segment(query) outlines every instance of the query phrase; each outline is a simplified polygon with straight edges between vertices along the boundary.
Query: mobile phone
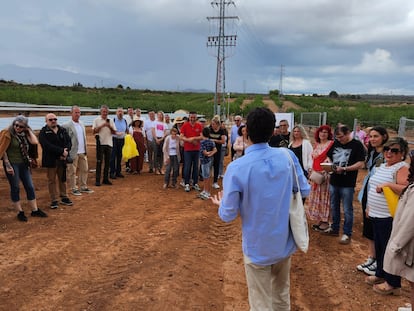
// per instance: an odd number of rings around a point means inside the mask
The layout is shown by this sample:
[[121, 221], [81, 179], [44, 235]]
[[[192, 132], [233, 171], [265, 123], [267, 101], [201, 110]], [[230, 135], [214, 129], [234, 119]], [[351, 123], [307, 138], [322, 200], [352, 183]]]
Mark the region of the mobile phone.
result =
[[110, 119], [106, 119], [106, 122], [109, 123], [110, 121]]

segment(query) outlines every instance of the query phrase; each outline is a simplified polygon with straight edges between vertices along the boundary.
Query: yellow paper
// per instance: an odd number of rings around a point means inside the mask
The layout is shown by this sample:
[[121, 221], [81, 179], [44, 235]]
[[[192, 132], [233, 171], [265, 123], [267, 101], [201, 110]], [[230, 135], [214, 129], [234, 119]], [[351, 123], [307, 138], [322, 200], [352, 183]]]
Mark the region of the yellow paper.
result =
[[394, 216], [397, 208], [399, 197], [399, 195], [392, 191], [391, 188], [387, 187], [383, 187], [383, 192], [386, 199], [389, 210], [390, 213], [393, 218]]

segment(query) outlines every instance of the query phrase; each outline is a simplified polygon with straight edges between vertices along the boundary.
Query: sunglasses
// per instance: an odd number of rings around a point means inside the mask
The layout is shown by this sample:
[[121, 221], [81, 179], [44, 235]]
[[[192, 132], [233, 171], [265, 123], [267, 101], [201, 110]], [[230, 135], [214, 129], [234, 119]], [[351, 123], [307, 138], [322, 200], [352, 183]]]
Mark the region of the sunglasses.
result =
[[49, 119], [48, 120], [48, 121], [53, 122], [53, 121], [57, 121], [57, 118], [51, 118]]
[[14, 124], [14, 125], [16, 128], [25, 129], [26, 127], [18, 124]]
[[398, 148], [391, 148], [387, 146], [384, 146], [383, 149], [384, 152], [390, 151], [395, 154], [396, 154], [402, 151]]

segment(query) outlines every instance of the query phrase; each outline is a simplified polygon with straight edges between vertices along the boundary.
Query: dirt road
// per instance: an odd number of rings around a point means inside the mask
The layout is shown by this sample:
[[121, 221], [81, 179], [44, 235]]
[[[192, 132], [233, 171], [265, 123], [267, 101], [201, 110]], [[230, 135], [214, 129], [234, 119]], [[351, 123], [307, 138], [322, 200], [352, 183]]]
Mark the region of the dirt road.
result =
[[[3, 172], [0, 173], [0, 192], [2, 199], [0, 203], [0, 310], [226, 310], [249, 310], [241, 249], [240, 220], [230, 224], [222, 223], [217, 216], [217, 209], [211, 203], [197, 199], [194, 191], [186, 193], [181, 189], [162, 189], [163, 177], [147, 173], [146, 167], [142, 175], [130, 175], [123, 179], [116, 179], [112, 186], [94, 187], [94, 174], [90, 172], [90, 186], [96, 191], [92, 194], [84, 194], [80, 197], [70, 196], [75, 204], [71, 207], [60, 207], [55, 210], [50, 210], [44, 169], [35, 169], [34, 174], [39, 206], [49, 213], [49, 217], [44, 219], [30, 217], [27, 223], [18, 222], [15, 212], [10, 211], [9, 188]], [[409, 287], [407, 281], [403, 281], [403, 295], [399, 297], [382, 297], [374, 293], [370, 287], [364, 283], [364, 275], [354, 267], [365, 259], [366, 246], [361, 237], [361, 217], [360, 206], [356, 202], [354, 235], [352, 243], [347, 246], [339, 245], [336, 238], [323, 236], [311, 231], [310, 251], [306, 254], [294, 254], [291, 275], [292, 310], [395, 310], [409, 300]], [[95, 168], [94, 141], [90, 134], [89, 149], [90, 168]]]

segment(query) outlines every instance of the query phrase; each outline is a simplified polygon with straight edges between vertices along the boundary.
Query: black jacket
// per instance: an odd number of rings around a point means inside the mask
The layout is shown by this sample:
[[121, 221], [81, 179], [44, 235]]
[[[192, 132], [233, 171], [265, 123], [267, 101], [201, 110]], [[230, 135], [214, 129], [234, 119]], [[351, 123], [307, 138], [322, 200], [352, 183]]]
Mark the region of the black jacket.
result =
[[42, 147], [42, 167], [47, 167], [52, 168], [57, 166], [57, 163], [64, 151], [64, 148], [67, 148], [69, 152], [71, 148], [71, 140], [65, 128], [58, 125], [58, 130], [55, 135], [55, 132], [46, 125], [41, 130], [39, 134], [39, 141]]

